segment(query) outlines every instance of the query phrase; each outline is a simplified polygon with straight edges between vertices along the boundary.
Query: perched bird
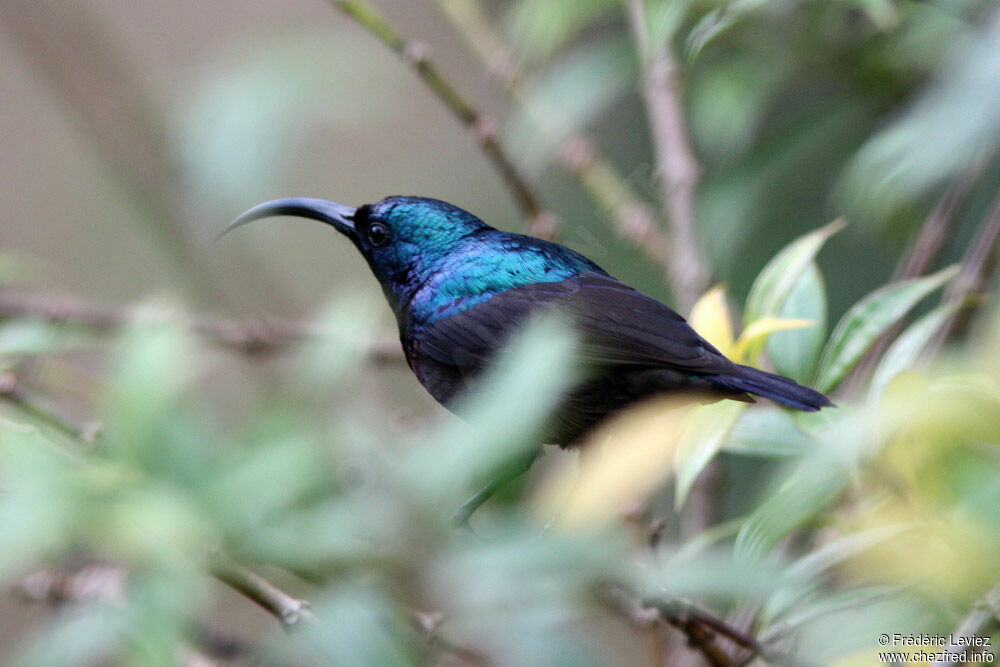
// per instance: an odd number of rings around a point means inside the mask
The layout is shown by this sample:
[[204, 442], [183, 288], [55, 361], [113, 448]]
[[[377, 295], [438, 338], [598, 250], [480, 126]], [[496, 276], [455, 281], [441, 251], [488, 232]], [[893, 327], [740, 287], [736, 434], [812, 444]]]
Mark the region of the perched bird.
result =
[[225, 231], [264, 217], [281, 215], [304, 217], [327, 223], [349, 238], [366, 259], [395, 314], [407, 362], [422, 385], [446, 407], [453, 403], [526, 320], [541, 311], [558, 307], [570, 316], [580, 336], [579, 359], [589, 372], [563, 399], [546, 431], [544, 442], [568, 446], [607, 416], [640, 399], [663, 393], [688, 392], [752, 401], [751, 393], [799, 410], [814, 411], [833, 404], [822, 394], [784, 377], [734, 363], [694, 331], [679, 314], [658, 301], [613, 278], [593, 261], [562, 245], [493, 228], [469, 212], [445, 202], [429, 198], [396, 196], [355, 208], [320, 199], [288, 198], [262, 203], [239, 216]]

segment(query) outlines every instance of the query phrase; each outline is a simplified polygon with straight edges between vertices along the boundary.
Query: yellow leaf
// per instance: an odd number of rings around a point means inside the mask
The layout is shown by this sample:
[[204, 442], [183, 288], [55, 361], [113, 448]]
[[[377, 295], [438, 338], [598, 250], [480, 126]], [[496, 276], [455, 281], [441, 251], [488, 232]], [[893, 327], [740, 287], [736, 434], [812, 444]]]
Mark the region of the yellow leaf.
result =
[[781, 318], [768, 316], [756, 320], [744, 329], [735, 345], [732, 358], [737, 361], [744, 363], [756, 361], [763, 349], [768, 337], [775, 332], [806, 328], [816, 325], [815, 321], [804, 319]]
[[624, 507], [644, 499], [673, 473], [677, 445], [685, 429], [685, 418], [695, 405], [690, 398], [666, 397], [644, 402], [622, 413], [600, 428], [582, 444], [578, 476], [572, 468], [557, 469], [543, 481], [535, 498], [535, 507], [545, 521], [556, 515], [556, 525], [572, 529], [599, 526], [615, 519]]
[[689, 319], [689, 324], [703, 337], [727, 356], [731, 356], [734, 348], [734, 334], [729, 311], [726, 301], [725, 288], [722, 284], [712, 288], [700, 297], [693, 307]]

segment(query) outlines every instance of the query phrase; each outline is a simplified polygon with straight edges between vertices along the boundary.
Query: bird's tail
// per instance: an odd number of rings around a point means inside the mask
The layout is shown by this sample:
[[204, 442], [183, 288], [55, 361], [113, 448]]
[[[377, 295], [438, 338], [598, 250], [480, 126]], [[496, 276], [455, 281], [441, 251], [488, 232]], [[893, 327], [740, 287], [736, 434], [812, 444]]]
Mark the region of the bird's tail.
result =
[[823, 407], [834, 405], [826, 396], [819, 392], [799, 384], [785, 377], [738, 364], [733, 372], [712, 377], [712, 381], [721, 387], [735, 391], [744, 392], [760, 396], [793, 408], [805, 411], [816, 411]]

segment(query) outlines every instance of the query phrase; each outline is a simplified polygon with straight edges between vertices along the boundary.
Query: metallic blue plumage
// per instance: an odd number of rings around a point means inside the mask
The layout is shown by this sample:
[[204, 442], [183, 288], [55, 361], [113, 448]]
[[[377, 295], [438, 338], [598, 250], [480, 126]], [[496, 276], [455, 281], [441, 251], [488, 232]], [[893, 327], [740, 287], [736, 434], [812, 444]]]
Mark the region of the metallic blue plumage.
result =
[[466, 389], [516, 331], [537, 311], [559, 308], [570, 316], [581, 336], [579, 359], [590, 375], [566, 395], [547, 429], [547, 442], [570, 445], [601, 420], [640, 399], [661, 393], [686, 391], [750, 401], [752, 393], [800, 410], [816, 410], [831, 403], [825, 396], [788, 379], [731, 362], [693, 330], [681, 316], [663, 304], [614, 279], [591, 260], [559, 244], [494, 229], [470, 213], [443, 201], [417, 197], [391, 197], [355, 209], [323, 200], [299, 198], [279, 200], [256, 206], [232, 223], [231, 228], [267, 215], [297, 215], [324, 221], [348, 236], [366, 259], [396, 315], [407, 360], [420, 382], [445, 406]]

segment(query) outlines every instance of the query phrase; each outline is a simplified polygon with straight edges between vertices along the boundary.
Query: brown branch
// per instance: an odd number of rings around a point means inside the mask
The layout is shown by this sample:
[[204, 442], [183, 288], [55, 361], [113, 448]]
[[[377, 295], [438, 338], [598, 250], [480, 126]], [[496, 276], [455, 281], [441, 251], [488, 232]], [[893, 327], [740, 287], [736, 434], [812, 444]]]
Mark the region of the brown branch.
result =
[[533, 234], [549, 238], [555, 235], [558, 223], [554, 215], [545, 209], [529, 182], [520, 172], [499, 142], [496, 122], [482, 113], [457, 91], [455, 87], [444, 78], [430, 60], [431, 50], [425, 43], [405, 40], [381, 15], [372, 5], [364, 0], [332, 0], [335, 7], [358, 23], [391, 50], [403, 58], [414, 70], [428, 88], [462, 124], [472, 131], [473, 136], [502, 179], [529, 220], [529, 228]]
[[292, 596], [254, 572], [225, 556], [216, 550], [209, 553], [209, 567], [213, 576], [259, 605], [278, 620], [287, 631], [304, 623], [315, 623], [317, 620], [310, 610], [308, 602]]
[[[943, 244], [953, 223], [957, 207], [968, 192], [979, 170], [970, 170], [950, 186], [924, 221], [917, 235], [897, 264], [892, 277], [893, 281], [905, 280], [920, 276], [929, 268], [940, 253]], [[851, 396], [861, 389], [863, 383], [870, 374], [890, 344], [902, 330], [903, 324], [899, 322], [874, 344], [852, 371], [849, 378], [844, 384], [843, 393]]]
[[[585, 193], [613, 221], [617, 234], [646, 254], [659, 265], [670, 282], [672, 259], [670, 239], [660, 226], [656, 213], [601, 150], [593, 139], [578, 131], [572, 131], [557, 155], [556, 165], [577, 180]], [[484, 64], [489, 75], [511, 101], [525, 109], [529, 118], [538, 125], [542, 134], [555, 134], [568, 124], [562, 118], [561, 110], [551, 106], [536, 110], [525, 92], [527, 84], [516, 68], [517, 57], [505, 46], [477, 0], [438, 0], [438, 5]]]
[[[82, 326], [100, 333], [107, 333], [138, 322], [141, 318], [131, 309], [89, 302], [66, 295], [30, 292], [9, 288], [0, 288], [0, 318], [21, 318], [38, 319], [54, 323]], [[281, 352], [298, 343], [321, 336], [322, 332], [299, 322], [270, 320], [266, 322], [254, 321], [244, 323], [197, 317], [186, 320], [193, 332], [216, 345], [249, 355], [265, 355]], [[367, 352], [369, 359], [379, 363], [397, 363], [404, 360], [397, 340], [385, 338], [370, 344]]]
[[[970, 244], [963, 259], [960, 271], [948, 286], [943, 297], [943, 301], [953, 303], [962, 302], [983, 289], [988, 278], [993, 272], [997, 259], [998, 241], [1000, 241], [1000, 194], [994, 200], [989, 214], [980, 226]], [[932, 352], [938, 350], [951, 335], [963, 326], [970, 314], [970, 309], [960, 309], [942, 328], [929, 348]]]
[[643, 93], [657, 163], [656, 176], [671, 232], [671, 275], [675, 293], [685, 311], [689, 309], [707, 286], [709, 275], [707, 265], [697, 245], [695, 234], [695, 191], [699, 177], [700, 169], [690, 144], [680, 94], [678, 67], [666, 43], [650, 43], [644, 0], [629, 0], [627, 13], [644, 71]]
[[21, 409], [54, 429], [71, 438], [77, 439], [88, 444], [93, 442], [99, 434], [101, 429], [101, 422], [92, 422], [84, 424], [78, 424], [59, 410], [49, 405], [40, 397], [35, 395], [19, 381], [16, 375], [11, 372], [0, 373], [0, 399], [17, 406]]
[[788, 656], [779, 655], [761, 643], [753, 636], [686, 600], [657, 597], [637, 598], [618, 585], [608, 585], [602, 588], [601, 600], [638, 627], [647, 627], [656, 620], [677, 629], [685, 635], [689, 646], [697, 651], [714, 667], [734, 667], [737, 663], [731, 655], [718, 644], [717, 639], [722, 637], [739, 649], [749, 652], [750, 658], [757, 657], [783, 664], [790, 664]]

